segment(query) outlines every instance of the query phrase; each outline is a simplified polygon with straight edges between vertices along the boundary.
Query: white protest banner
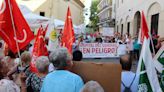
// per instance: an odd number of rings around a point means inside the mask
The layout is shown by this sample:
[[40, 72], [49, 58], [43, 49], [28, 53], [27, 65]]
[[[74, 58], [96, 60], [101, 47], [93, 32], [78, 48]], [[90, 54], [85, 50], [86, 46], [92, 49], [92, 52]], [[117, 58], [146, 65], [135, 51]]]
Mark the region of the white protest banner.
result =
[[118, 47], [116, 43], [81, 43], [79, 46], [80, 51], [83, 53], [83, 58], [106, 58], [113, 57], [117, 57], [117, 47]]

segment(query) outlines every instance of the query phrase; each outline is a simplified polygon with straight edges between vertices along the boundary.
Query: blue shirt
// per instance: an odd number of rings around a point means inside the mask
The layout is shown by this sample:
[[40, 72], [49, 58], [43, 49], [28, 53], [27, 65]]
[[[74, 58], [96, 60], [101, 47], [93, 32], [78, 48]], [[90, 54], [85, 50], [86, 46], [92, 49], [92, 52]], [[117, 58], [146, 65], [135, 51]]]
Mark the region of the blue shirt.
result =
[[64, 70], [58, 70], [54, 71], [50, 73], [46, 76], [42, 85], [42, 87], [40, 92], [80, 92], [80, 91], [84, 84], [80, 76], [77, 75], [68, 71]]
[[135, 40], [133, 44], [133, 46], [135, 50], [139, 50], [141, 47], [141, 46], [138, 42], [138, 40]]
[[[123, 71], [122, 74], [122, 78], [121, 79], [123, 83], [124, 83], [126, 87], [129, 87], [131, 83], [132, 83], [131, 87], [130, 88], [132, 92], [138, 92], [138, 86], [139, 80], [139, 76], [137, 73], [135, 79], [134, 78], [134, 82], [133, 79], [135, 75], [136, 74], [130, 71]], [[121, 82], [121, 92], [123, 92], [125, 88]], [[133, 81], [133, 84], [132, 82]]]

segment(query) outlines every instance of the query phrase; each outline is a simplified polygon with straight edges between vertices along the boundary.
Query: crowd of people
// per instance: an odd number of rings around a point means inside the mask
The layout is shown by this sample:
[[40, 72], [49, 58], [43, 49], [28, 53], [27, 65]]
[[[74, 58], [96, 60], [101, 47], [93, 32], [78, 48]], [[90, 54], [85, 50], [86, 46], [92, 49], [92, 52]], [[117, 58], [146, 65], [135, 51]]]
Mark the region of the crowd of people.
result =
[[17, 61], [17, 55], [13, 53], [8, 49], [8, 50], [5, 56], [1, 58], [0, 63], [0, 92], [104, 92], [103, 88], [101, 86], [98, 82], [94, 81], [89, 81], [84, 87], [84, 82], [82, 78], [80, 76], [69, 71], [71, 68], [73, 64], [72, 59], [69, 53], [66, 48], [62, 47], [61, 47], [52, 52], [49, 53], [49, 56], [41, 56], [37, 58], [35, 64], [37, 71], [38, 72], [33, 72], [30, 67], [31, 61], [32, 60], [31, 53], [28, 51], [22, 51], [20, 58], [20, 62], [19, 59]]
[[[132, 57], [137, 60], [139, 59], [140, 53], [142, 42], [140, 38], [138, 38], [138, 34], [137, 34], [133, 36], [132, 35], [128, 33], [124, 34], [122, 34], [118, 32], [114, 32], [113, 35], [114, 36], [104, 36], [98, 31], [96, 31], [94, 35], [87, 34], [83, 34], [79, 36], [76, 37], [76, 45], [79, 45], [81, 43], [117, 43], [118, 45], [118, 50], [120, 45], [120, 47], [124, 47], [124, 49], [121, 49], [120, 53], [117, 54], [121, 55], [130, 54], [131, 56]], [[150, 44], [150, 46], [152, 54], [156, 54], [158, 50], [159, 50], [162, 45], [162, 43], [161, 45], [162, 41], [161, 38], [157, 35], [156, 34], [152, 34], [152, 35], [151, 39], [152, 37], [151, 43], [152, 43], [154, 44]]]
[[[35, 66], [37, 70], [38, 71], [34, 73], [31, 69], [30, 65], [31, 65], [32, 56], [30, 52], [29, 48], [25, 48], [22, 52], [21, 50], [21, 55], [18, 59], [18, 55], [13, 53], [8, 47], [8, 49], [4, 48], [2, 49], [5, 49], [4, 54], [4, 56], [0, 55], [0, 92], [104, 92], [104, 90], [100, 84], [98, 82], [94, 81], [89, 81], [88, 83], [84, 84], [84, 82], [82, 78], [78, 75], [70, 71], [72, 66], [73, 66], [72, 58], [66, 48], [62, 47], [59, 47], [59, 48], [53, 51], [49, 52], [49, 56], [41, 56], [36, 59]], [[103, 39], [101, 35], [98, 31], [96, 38], [95, 36], [95, 42], [103, 43], [101, 42], [110, 43], [117, 43], [120, 45], [126, 45], [126, 50], [125, 48], [126, 53], [120, 57], [120, 63], [122, 67], [121, 88], [121, 92], [125, 90], [130, 90], [133, 92], [137, 92], [137, 87], [139, 79], [138, 75], [130, 71], [131, 69], [133, 59], [132, 56], [136, 55], [135, 57], [137, 61], [139, 58], [139, 54], [141, 47], [141, 46], [138, 42], [138, 37], [134, 37], [132, 38], [130, 34], [121, 35], [118, 31], [113, 35], [115, 36], [107, 37], [103, 37]], [[159, 40], [159, 36], [153, 35], [152, 39], [153, 41], [155, 52], [157, 52], [161, 46], [161, 41]], [[83, 37], [79, 37], [78, 41], [83, 42], [90, 42], [90, 37], [86, 37], [85, 40]], [[82, 53], [78, 52], [81, 54], [74, 54], [73, 52], [73, 59], [80, 61], [82, 57], [78, 58], [80, 57]], [[1, 47], [3, 45], [1, 44], [0, 44]]]

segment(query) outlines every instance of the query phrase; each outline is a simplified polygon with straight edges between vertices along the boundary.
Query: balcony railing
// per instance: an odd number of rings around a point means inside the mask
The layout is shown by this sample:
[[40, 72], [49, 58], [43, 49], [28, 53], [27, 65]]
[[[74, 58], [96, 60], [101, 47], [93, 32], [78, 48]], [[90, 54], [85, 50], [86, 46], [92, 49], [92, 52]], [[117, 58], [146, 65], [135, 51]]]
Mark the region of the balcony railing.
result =
[[105, 7], [98, 11], [98, 15], [105, 11], [109, 9], [112, 9], [112, 6], [105, 6]]

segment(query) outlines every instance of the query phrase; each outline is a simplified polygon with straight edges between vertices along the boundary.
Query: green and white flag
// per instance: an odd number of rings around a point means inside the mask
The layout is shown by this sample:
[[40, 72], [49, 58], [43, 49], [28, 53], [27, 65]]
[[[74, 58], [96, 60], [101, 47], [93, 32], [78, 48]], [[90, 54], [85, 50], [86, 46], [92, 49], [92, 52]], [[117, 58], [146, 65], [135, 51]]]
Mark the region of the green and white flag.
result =
[[141, 32], [142, 30], [141, 34], [142, 32], [141, 36], [143, 36], [140, 38], [144, 40], [143, 43], [140, 57], [137, 70], [137, 74], [141, 75], [139, 77], [139, 79], [138, 92], [162, 92], [158, 79], [156, 69], [155, 71], [155, 67], [153, 63], [152, 55], [150, 49], [150, 40], [149, 33], [148, 29], [149, 30], [147, 25], [146, 20], [144, 13], [145, 12], [142, 12], [141, 25]]
[[164, 65], [164, 44], [159, 50], [153, 59], [154, 63], [155, 66], [158, 71], [158, 72], [162, 73]]
[[157, 70], [161, 75], [159, 79], [161, 88], [162, 88], [163, 92], [164, 92], [164, 47], [163, 45], [155, 56], [153, 60], [154, 62], [154, 64]]
[[162, 92], [158, 79], [156, 69], [155, 71], [155, 66], [154, 66], [152, 57], [149, 45], [150, 44], [150, 40], [148, 37], [148, 40], [145, 36], [143, 46], [142, 45], [141, 55], [139, 61], [138, 67], [137, 69], [137, 73], [140, 75], [139, 79], [138, 92]]
[[139, 81], [138, 90], [139, 88], [138, 92], [152, 92], [152, 89], [149, 81], [145, 67], [144, 61], [142, 59], [141, 66], [140, 75], [139, 79], [140, 77]]

